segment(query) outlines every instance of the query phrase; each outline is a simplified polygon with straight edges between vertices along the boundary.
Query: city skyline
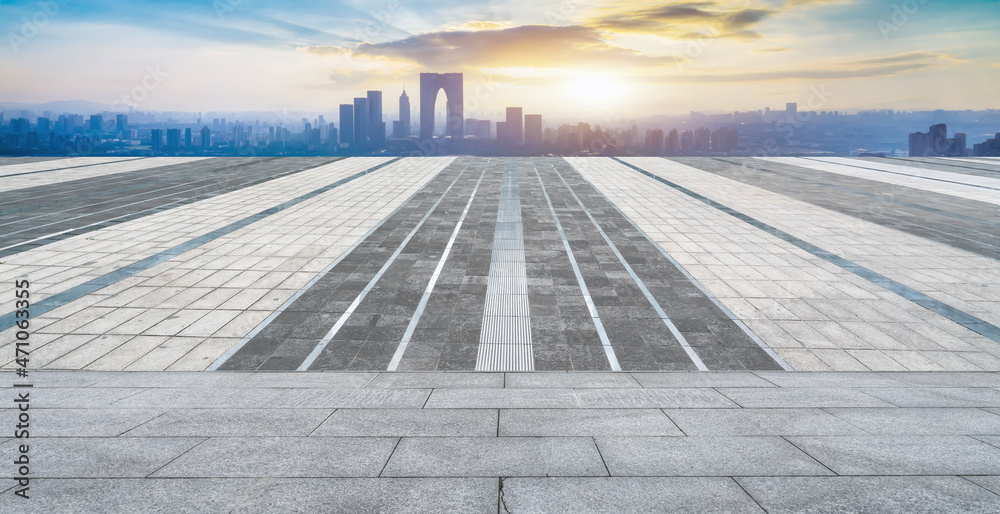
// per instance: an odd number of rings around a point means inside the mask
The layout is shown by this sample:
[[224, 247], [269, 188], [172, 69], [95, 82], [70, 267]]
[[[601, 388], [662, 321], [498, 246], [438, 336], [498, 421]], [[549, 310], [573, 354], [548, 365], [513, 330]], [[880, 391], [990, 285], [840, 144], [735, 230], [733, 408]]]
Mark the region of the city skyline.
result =
[[332, 114], [358, 90], [399, 91], [422, 71], [465, 73], [467, 116], [485, 116], [515, 104], [553, 118], [601, 118], [611, 111], [629, 119], [647, 113], [720, 112], [796, 101], [802, 106], [818, 95], [816, 110], [878, 109], [983, 109], [993, 107], [991, 86], [999, 79], [1000, 3], [983, 1], [941, 2], [770, 1], [648, 2], [633, 4], [627, 12], [603, 2], [490, 2], [471, 4], [389, 2], [372, 8], [333, 3], [325, 7], [267, 6], [245, 1], [135, 3], [99, 2], [84, 7], [56, 0], [48, 3], [4, 2], [6, 45], [0, 63], [16, 80], [0, 83], [0, 103], [34, 103], [77, 99], [150, 111], [324, 111]]

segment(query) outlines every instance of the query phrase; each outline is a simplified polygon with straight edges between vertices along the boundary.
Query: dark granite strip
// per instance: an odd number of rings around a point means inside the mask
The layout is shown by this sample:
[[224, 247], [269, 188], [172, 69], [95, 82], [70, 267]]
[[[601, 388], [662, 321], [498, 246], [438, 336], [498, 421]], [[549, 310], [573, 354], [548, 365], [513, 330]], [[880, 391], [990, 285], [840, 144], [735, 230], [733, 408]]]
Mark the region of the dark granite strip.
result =
[[827, 209], [976, 253], [991, 258], [1000, 259], [1000, 210], [995, 205], [969, 200], [958, 203], [953, 196], [814, 170], [794, 165], [747, 158], [685, 159], [679, 157], [678, 162], [708, 172], [783, 195]]
[[[770, 355], [717, 305], [636, 226], [576, 170], [562, 159], [548, 161], [568, 183], [601, 228], [610, 238], [638, 278], [709, 370], [779, 370], [783, 368]], [[692, 369], [691, 359], [685, 354], [634, 279], [603, 263], [600, 267], [620, 285], [615, 286], [617, 296], [608, 299], [613, 306], [623, 306], [633, 332], [638, 332], [633, 344], [645, 344], [651, 356], [648, 361], [629, 366], [620, 351], [619, 356], [623, 370], [654, 369]]]
[[[32, 305], [31, 314], [36, 317], [122, 280], [151, 267], [236, 231], [258, 221], [296, 205], [400, 160], [397, 158], [339, 180], [300, 196], [240, 220], [136, 262], [47, 298]], [[0, 317], [0, 331], [6, 330], [15, 326], [16, 320], [14, 311]]]
[[[221, 163], [206, 170], [191, 167], [182, 174], [175, 172], [165, 178], [151, 179], [138, 177], [130, 181], [136, 192], [119, 196], [109, 191], [100, 195], [101, 201], [89, 195], [74, 195], [72, 191], [67, 191], [67, 196], [34, 205], [35, 209], [23, 209], [19, 214], [6, 214], [0, 217], [0, 225], [5, 231], [0, 238], [0, 257], [29, 250], [43, 245], [145, 216], [301, 172], [331, 163], [338, 159], [297, 159], [289, 158], [274, 162], [255, 160], [232, 165]], [[49, 212], [44, 210], [54, 206], [65, 207], [59, 211]], [[207, 174], [208, 178], [196, 178]]]
[[[332, 328], [434, 204], [440, 200], [453, 182], [462, 177], [472, 160], [468, 158], [459, 158], [446, 167], [391, 214], [352, 250], [344, 256], [325, 274], [219, 367], [224, 370], [269, 369], [296, 370]], [[329, 343], [313, 364], [315, 369], [347, 369], [370, 334], [393, 345], [390, 355], [399, 341], [398, 335], [394, 341], [387, 332], [406, 325], [413, 310], [405, 308], [411, 303], [415, 306], [426, 281], [407, 284], [405, 274], [390, 266], [380, 280], [399, 288], [396, 294], [386, 295], [384, 291], [371, 291], [366, 297], [367, 303], [352, 314], [337, 334], [338, 339]], [[384, 309], [375, 315], [367, 311], [372, 303]], [[410, 261], [410, 257], [401, 254], [398, 260]]]
[[[474, 370], [486, 297], [486, 282], [489, 271], [502, 176], [501, 167], [503, 160], [492, 159], [485, 171], [486, 175], [471, 206], [409, 344], [398, 368], [399, 371], [419, 370], [423, 371]], [[383, 342], [392, 342], [390, 333], [369, 335], [369, 342], [377, 337]], [[418, 284], [417, 276], [404, 282]], [[475, 166], [481, 166], [485, 160], [477, 158]]]
[[616, 158], [612, 159], [640, 173], [721, 211], [779, 238], [795, 246], [901, 296], [929, 310], [945, 317], [996, 342], [1000, 342], [1000, 328], [981, 319], [937, 300], [918, 291], [888, 278], [767, 224], [663, 178], [641, 168]]

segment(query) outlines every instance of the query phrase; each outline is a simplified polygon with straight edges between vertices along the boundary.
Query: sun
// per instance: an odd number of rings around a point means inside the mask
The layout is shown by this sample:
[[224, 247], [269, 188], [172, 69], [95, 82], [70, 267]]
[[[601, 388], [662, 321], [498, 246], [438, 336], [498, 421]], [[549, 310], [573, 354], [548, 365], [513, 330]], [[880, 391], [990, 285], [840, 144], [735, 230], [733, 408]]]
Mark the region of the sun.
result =
[[586, 76], [574, 79], [568, 83], [569, 93], [579, 101], [584, 101], [592, 104], [599, 104], [604, 105], [620, 100], [625, 91], [624, 85], [613, 77], [593, 76]]

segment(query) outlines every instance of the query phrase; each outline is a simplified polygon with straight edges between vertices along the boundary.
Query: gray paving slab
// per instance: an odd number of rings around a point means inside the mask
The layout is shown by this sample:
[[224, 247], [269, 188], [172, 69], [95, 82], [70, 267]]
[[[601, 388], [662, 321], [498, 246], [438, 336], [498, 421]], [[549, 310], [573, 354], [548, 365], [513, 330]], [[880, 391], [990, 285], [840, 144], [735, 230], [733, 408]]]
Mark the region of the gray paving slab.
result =
[[428, 402], [428, 397], [431, 393], [431, 389], [369, 389], [347, 390], [305, 389], [293, 389], [274, 401], [269, 407], [276, 408], [328, 408], [332, 409], [351, 408], [419, 408]]
[[[187, 408], [256, 408], [263, 407], [283, 394], [287, 390], [274, 388], [232, 389], [177, 388], [166, 387], [146, 389], [114, 402], [113, 406], [117, 408], [174, 408], [178, 409]], [[93, 391], [129, 391], [129, 389], [109, 388], [111, 389], [89, 389]]]
[[964, 478], [1000, 496], [1000, 475], [988, 475], [986, 476], [964, 476]]
[[381, 475], [386, 477], [483, 476], [604, 476], [608, 474], [592, 438], [560, 437], [539, 438], [535, 437], [403, 437]]
[[300, 479], [270, 480], [255, 490], [259, 493], [241, 503], [232, 513], [297, 512], [306, 513], [325, 512], [382, 512], [415, 513], [438, 512], [473, 513], [495, 513], [497, 509], [497, 478], [340, 478], [336, 479]]
[[[63, 371], [31, 370], [29, 376], [29, 382], [33, 384], [33, 388], [78, 388], [97, 384], [110, 378], [120, 377], [120, 373], [116, 372], [84, 371]], [[3, 373], [0, 377], [0, 387], [12, 387], [12, 383], [22, 383], [26, 381], [12, 373]]]
[[507, 373], [504, 388], [530, 388], [534, 389], [555, 388], [634, 388], [640, 385], [630, 374], [607, 372], [581, 372], [546, 372], [524, 373]]
[[833, 475], [831, 471], [784, 439], [776, 437], [598, 437], [596, 442], [612, 476], [774, 476], [797, 475]]
[[643, 387], [659, 388], [678, 387], [687, 388], [704, 387], [776, 387], [774, 383], [751, 372], [705, 372], [701, 373], [641, 372], [632, 372], [632, 377]]
[[846, 388], [816, 387], [810, 388], [746, 389], [720, 388], [719, 392], [732, 401], [744, 408], [794, 408], [817, 407], [892, 407], [891, 403], [886, 402], [857, 390]]
[[649, 388], [645, 389], [577, 389], [576, 393], [580, 400], [581, 406], [587, 408], [730, 408], [738, 406], [715, 390], [707, 388], [668, 388], [656, 389]]
[[[56, 437], [32, 439], [29, 445], [31, 464], [31, 476], [41, 478], [105, 478], [144, 477], [149, 475], [202, 442], [205, 438], [122, 438], [100, 437]], [[23, 441], [11, 440], [0, 445], [0, 453], [6, 456], [13, 456], [17, 445]]]
[[377, 388], [457, 388], [463, 389], [484, 388], [504, 388], [504, 373], [474, 373], [452, 372], [427, 372], [425, 373], [383, 373], [373, 380], [370, 387]]
[[948, 372], [909, 372], [905, 373], [884, 373], [884, 375], [906, 384], [927, 387], [985, 387], [1000, 388], [1000, 374], [996, 373], [972, 372], [968, 373]]
[[679, 436], [685, 435], [662, 411], [655, 409], [590, 409], [584, 410], [562, 409], [500, 409], [498, 436]]
[[581, 478], [571, 477], [549, 478], [515, 478], [504, 478], [501, 501], [506, 512], [526, 513], [537, 512], [633, 512], [748, 513], [763, 512], [757, 505], [732, 479], [707, 477], [673, 477], [663, 478], [635, 477]]
[[820, 372], [759, 372], [755, 373], [761, 378], [784, 388], [797, 387], [835, 387], [846, 388], [869, 387], [906, 387], [906, 383], [896, 379], [893, 374], [878, 374], [867, 372], [852, 373], [848, 372]]
[[300, 373], [286, 372], [273, 376], [269, 374], [250, 373], [246, 380], [240, 382], [240, 387], [272, 387], [279, 386], [283, 388], [343, 388], [350, 389], [367, 387], [379, 374], [362, 372], [342, 373], [305, 372]]
[[766, 409], [669, 409], [663, 410], [677, 426], [688, 436], [773, 436], [796, 435], [862, 435], [866, 432], [820, 409], [810, 408], [784, 409], [770, 408]]
[[762, 507], [771, 513], [836, 513], [881, 512], [932, 513], [949, 512], [987, 513], [1000, 511], [1000, 497], [961, 478], [952, 476], [927, 477], [749, 477], [736, 479], [743, 488]]
[[982, 409], [968, 408], [853, 408], [849, 409], [832, 408], [824, 410], [872, 435], [1000, 435], [1000, 416]]
[[1000, 391], [989, 388], [940, 387], [930, 388], [885, 388], [873, 389], [869, 388], [859, 389], [859, 391], [871, 396], [900, 407], [1000, 407]]
[[310, 434], [314, 436], [475, 436], [480, 437], [495, 436], [497, 432], [497, 409], [339, 409]]
[[[194, 409], [181, 408], [171, 410], [149, 421], [135, 427], [122, 435], [130, 437], [230, 437], [241, 436], [246, 437], [269, 436], [305, 436], [310, 434], [330, 416], [332, 409], [288, 409], [279, 411], [274, 409], [232, 409], [228, 408]], [[96, 413], [108, 412], [103, 410]]]
[[786, 439], [837, 473], [844, 475], [932, 475], [987, 474], [995, 473], [1000, 467], [1000, 449], [970, 437], [958, 436], [794, 436]]
[[157, 471], [153, 476], [159, 477], [377, 477], [397, 444], [398, 438], [338, 437], [243, 437], [233, 438], [219, 437], [209, 439]]
[[120, 435], [167, 412], [161, 409], [120, 409], [100, 408], [98, 409], [31, 409], [31, 436], [36, 437], [112, 437]]
[[[58, 408], [81, 409], [109, 407], [118, 401], [143, 392], [145, 389], [135, 388], [46, 388], [33, 391], [31, 395], [32, 401], [32, 408]], [[140, 404], [137, 408], [147, 408], [153, 406]]]
[[103, 479], [98, 478], [76, 479], [61, 479], [35, 478], [30, 482], [30, 499], [26, 501], [12, 494], [0, 494], [0, 511], [7, 512], [79, 514], [106, 513], [131, 513], [140, 512], [152, 514], [205, 513], [226, 512], [241, 504], [250, 496], [266, 486], [265, 481], [256, 479]]
[[489, 409], [502, 408], [571, 408], [580, 406], [580, 402], [575, 391], [568, 389], [436, 389], [431, 393], [425, 408], [485, 408]]
[[143, 388], [229, 388], [242, 387], [251, 374], [247, 373], [230, 373], [168, 372], [130, 372], [119, 374], [98, 383], [101, 388], [112, 388], [119, 387], [134, 388], [138, 387]]

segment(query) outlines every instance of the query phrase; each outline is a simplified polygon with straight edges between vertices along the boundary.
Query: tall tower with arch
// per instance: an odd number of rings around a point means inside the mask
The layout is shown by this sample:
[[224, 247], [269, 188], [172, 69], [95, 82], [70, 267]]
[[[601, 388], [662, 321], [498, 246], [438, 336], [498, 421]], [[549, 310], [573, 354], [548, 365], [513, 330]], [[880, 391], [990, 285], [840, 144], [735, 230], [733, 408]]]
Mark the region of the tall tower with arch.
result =
[[444, 89], [446, 97], [447, 113], [446, 134], [454, 139], [461, 139], [464, 135], [464, 114], [463, 73], [420, 73], [420, 140], [433, 138], [435, 121], [434, 116], [436, 98], [439, 90]]

